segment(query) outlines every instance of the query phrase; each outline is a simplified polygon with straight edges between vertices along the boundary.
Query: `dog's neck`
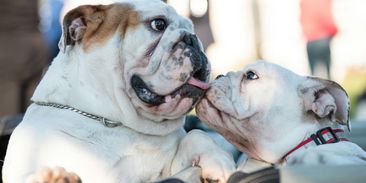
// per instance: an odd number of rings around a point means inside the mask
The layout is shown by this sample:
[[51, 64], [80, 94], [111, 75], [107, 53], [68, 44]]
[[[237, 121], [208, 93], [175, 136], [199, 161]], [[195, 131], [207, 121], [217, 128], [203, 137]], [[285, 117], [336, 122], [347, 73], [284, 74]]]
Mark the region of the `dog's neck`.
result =
[[[340, 128], [338, 128], [326, 127], [319, 130], [317, 132], [310, 135], [287, 153], [285, 155], [282, 159], [282, 163], [287, 163], [290, 159], [297, 156], [296, 154], [300, 153], [307, 150], [310, 147], [314, 147], [325, 144], [337, 143], [343, 141], [349, 141], [349, 139], [345, 138], [344, 135], [344, 130]], [[293, 161], [291, 162], [295, 162], [297, 161]]]
[[94, 54], [86, 54], [79, 46], [74, 46], [73, 48], [65, 53], [60, 52], [56, 58], [55, 58], [35, 92], [32, 98], [33, 101], [53, 102], [71, 106], [83, 110], [88, 111], [91, 113], [100, 113], [111, 117], [112, 118], [116, 118], [119, 112], [116, 107], [116, 100], [108, 91], [113, 85], [113, 81], [109, 80], [111, 82], [106, 82], [110, 76], [109, 72], [105, 66], [103, 68], [102, 63], [109, 62], [107, 59], [103, 60], [100, 55]]
[[116, 121], [121, 121], [123, 125], [145, 134], [154, 135], [166, 135], [183, 127], [184, 117], [179, 118], [175, 120], [169, 120], [162, 122], [157, 122], [144, 118], [139, 115], [131, 104], [130, 99], [125, 92], [125, 87], [127, 83], [123, 83], [122, 76], [122, 64], [118, 56], [119, 52], [117, 46], [110, 44], [105, 44], [113, 46], [98, 47], [98, 51], [91, 51], [85, 52], [80, 46], [74, 46], [72, 50], [68, 50], [64, 53], [60, 52], [54, 60], [36, 90], [32, 98], [33, 101], [50, 102], [71, 106], [80, 110]]
[[[317, 121], [296, 121], [286, 122], [286, 123], [282, 121], [281, 124], [288, 124], [277, 128], [266, 131], [267, 137], [265, 138], [257, 138], [259, 139], [256, 146], [258, 150], [259, 156], [264, 161], [275, 164], [282, 164], [282, 159], [286, 153], [287, 153], [301, 142], [306, 139], [312, 134], [316, 133], [320, 129], [328, 127], [346, 130], [340, 125], [329, 121], [327, 122], [323, 121], [320, 123]], [[275, 124], [275, 118], [273, 122]]]

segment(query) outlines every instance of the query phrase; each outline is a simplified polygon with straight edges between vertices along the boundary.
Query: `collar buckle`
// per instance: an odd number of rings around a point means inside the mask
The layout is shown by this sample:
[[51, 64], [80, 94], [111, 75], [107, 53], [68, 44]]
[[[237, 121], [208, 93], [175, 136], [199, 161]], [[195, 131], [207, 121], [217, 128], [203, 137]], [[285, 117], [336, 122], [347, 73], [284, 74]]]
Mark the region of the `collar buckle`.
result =
[[[336, 134], [331, 127], [326, 127], [321, 129], [316, 132], [316, 135], [320, 141], [320, 143], [318, 140], [318, 143], [314, 140], [317, 145], [331, 143], [335, 143], [340, 142], [340, 140], [338, 136]], [[332, 136], [326, 140], [324, 137], [325, 133], [326, 134], [328, 133]], [[319, 143], [321, 144], [318, 144]]]
[[333, 130], [331, 127], [327, 127], [319, 130], [315, 133], [310, 135], [310, 137], [306, 139], [301, 142], [295, 147], [293, 148], [285, 154], [282, 158], [282, 160], [286, 161], [288, 156], [295, 151], [310, 143], [310, 142], [314, 142], [316, 146], [322, 145], [323, 144], [336, 143], [342, 141], [350, 141], [346, 138], [341, 138], [335, 133], [340, 133], [344, 132], [343, 129], [337, 129]]
[[103, 125], [107, 127], [112, 128], [119, 126], [121, 124], [115, 123], [113, 122], [103, 117], [100, 119]]

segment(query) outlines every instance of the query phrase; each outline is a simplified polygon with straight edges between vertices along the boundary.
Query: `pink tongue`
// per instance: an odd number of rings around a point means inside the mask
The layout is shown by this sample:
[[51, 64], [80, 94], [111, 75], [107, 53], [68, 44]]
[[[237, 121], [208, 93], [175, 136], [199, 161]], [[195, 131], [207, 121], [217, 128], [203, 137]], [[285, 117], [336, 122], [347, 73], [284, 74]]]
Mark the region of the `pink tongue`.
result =
[[204, 90], [207, 90], [209, 88], [209, 84], [202, 81], [196, 79], [192, 77], [186, 82], [189, 84], [195, 86]]

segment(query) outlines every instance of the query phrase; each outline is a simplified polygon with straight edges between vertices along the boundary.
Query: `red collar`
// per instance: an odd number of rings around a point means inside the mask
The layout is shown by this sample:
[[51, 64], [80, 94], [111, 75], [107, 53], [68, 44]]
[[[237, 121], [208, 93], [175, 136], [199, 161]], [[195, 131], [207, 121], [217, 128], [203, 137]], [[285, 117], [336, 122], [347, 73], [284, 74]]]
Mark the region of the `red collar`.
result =
[[337, 136], [337, 133], [341, 133], [345, 131], [341, 129], [334, 129], [334, 131], [331, 127], [327, 127], [319, 130], [315, 133], [310, 135], [311, 136], [300, 143], [283, 156], [282, 160], [286, 160], [286, 159], [288, 156], [289, 155], [298, 149], [312, 142], [314, 142], [316, 146], [324, 144], [332, 143], [336, 143], [342, 141], [350, 141], [346, 138], [341, 138]]

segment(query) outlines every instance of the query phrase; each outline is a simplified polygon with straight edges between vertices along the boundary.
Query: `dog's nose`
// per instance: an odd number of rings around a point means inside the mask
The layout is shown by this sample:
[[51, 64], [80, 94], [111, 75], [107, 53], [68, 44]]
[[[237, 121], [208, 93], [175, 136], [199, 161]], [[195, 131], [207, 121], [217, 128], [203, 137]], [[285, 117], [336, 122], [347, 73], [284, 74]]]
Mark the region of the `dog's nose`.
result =
[[187, 51], [186, 49], [187, 56], [189, 56], [192, 63], [193, 70], [191, 74], [195, 78], [201, 81], [205, 81], [209, 79], [208, 78], [210, 71], [209, 65], [206, 56], [202, 50], [200, 43], [196, 35], [188, 33], [187, 33], [182, 37], [181, 42], [185, 43], [186, 45]]
[[185, 34], [182, 40], [182, 41], [188, 45], [189, 45], [196, 49], [200, 49], [199, 44], [199, 42], [197, 36], [193, 34], [188, 33], [186, 34]]
[[191, 45], [192, 44], [191, 37], [193, 35], [189, 34], [185, 34], [182, 40], [183, 40], [183, 42], [189, 45]]
[[219, 75], [215, 77], [217, 78], [214, 79], [218, 79], [225, 76], [222, 74]]

